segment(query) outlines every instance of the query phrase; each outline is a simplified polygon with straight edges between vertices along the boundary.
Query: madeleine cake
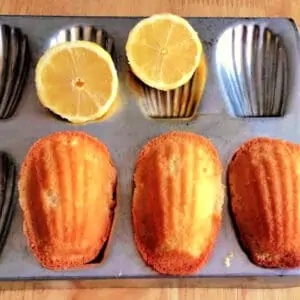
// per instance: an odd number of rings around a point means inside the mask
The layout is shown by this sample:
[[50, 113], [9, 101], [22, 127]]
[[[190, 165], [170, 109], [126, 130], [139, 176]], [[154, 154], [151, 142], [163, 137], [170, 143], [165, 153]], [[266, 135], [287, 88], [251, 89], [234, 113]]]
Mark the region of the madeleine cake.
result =
[[221, 213], [223, 201], [223, 187], [221, 181], [222, 166], [216, 150], [209, 140], [196, 134], [185, 132], [169, 132], [153, 139], [145, 145], [138, 157], [134, 177], [134, 190], [132, 210], [135, 240], [138, 250], [145, 262], [161, 274], [182, 275], [196, 272], [208, 259], [211, 253], [219, 231], [221, 220]]
[[298, 214], [300, 207], [300, 146], [283, 140], [264, 138], [256, 138], [247, 142], [239, 148], [233, 157], [228, 170], [228, 179], [230, 198], [230, 204], [237, 231], [241, 244], [249, 256], [252, 262], [262, 267], [277, 268], [291, 268], [300, 266], [300, 221]]
[[40, 139], [31, 147], [21, 167], [19, 182], [19, 197], [24, 219], [23, 228], [29, 245], [40, 264], [47, 268], [57, 270], [79, 267], [95, 259], [105, 245], [109, 237], [113, 221], [115, 204], [114, 194], [116, 189], [117, 173], [106, 146], [95, 138], [82, 132], [59, 132]]

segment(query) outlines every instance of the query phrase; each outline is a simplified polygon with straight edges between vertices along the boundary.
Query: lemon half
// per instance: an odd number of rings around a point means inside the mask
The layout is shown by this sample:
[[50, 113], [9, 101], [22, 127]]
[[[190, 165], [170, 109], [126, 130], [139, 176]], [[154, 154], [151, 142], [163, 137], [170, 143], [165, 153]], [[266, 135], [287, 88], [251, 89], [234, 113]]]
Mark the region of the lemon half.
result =
[[126, 53], [132, 71], [139, 79], [149, 86], [161, 90], [169, 90], [174, 89], [186, 83], [190, 80], [199, 64], [202, 52], [202, 45], [197, 33], [185, 19], [175, 15], [169, 14], [158, 14], [142, 20], [130, 31], [126, 46]]
[[38, 96], [41, 104], [56, 114], [74, 123], [81, 123], [97, 119], [103, 116], [110, 108], [117, 95], [118, 89], [118, 79], [116, 70], [110, 54], [97, 44], [86, 41], [74, 41], [60, 44], [47, 50], [43, 56], [39, 59], [36, 69], [35, 79]]

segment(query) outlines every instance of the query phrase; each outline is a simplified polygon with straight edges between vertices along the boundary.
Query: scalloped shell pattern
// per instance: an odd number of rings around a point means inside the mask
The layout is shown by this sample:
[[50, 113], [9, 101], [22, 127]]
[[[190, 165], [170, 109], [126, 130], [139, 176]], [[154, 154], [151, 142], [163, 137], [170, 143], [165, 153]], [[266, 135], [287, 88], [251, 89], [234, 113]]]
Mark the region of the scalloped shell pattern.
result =
[[16, 207], [17, 199], [15, 191], [16, 179], [16, 168], [15, 164], [13, 160], [7, 153], [0, 151], [0, 254], [5, 246], [6, 241], [11, 225], [13, 217], [14, 212]]
[[193, 118], [197, 112], [205, 86], [207, 77], [207, 67], [206, 58], [203, 52], [199, 66], [190, 80], [184, 85], [172, 90], [166, 91], [159, 90], [148, 86], [140, 80], [131, 72], [130, 75], [130, 79], [133, 89], [139, 93], [139, 100], [140, 107], [144, 115], [153, 119], [186, 119], [188, 120]]
[[116, 203], [115, 194], [116, 189], [117, 173], [112, 161], [107, 147], [97, 139], [83, 132], [58, 132], [38, 140], [30, 149], [21, 167], [19, 183], [19, 197], [24, 219], [24, 232], [27, 238], [29, 246], [42, 266], [51, 269], [58, 270], [81, 267], [93, 261], [106, 245], [111, 231]]
[[114, 50], [114, 41], [112, 37], [104, 30], [95, 28], [95, 27], [88, 25], [77, 25], [62, 29], [52, 36], [49, 40], [48, 47], [52, 47], [58, 44], [69, 41], [84, 40], [96, 43], [105, 49], [108, 53], [112, 54]]
[[218, 234], [221, 222], [221, 213], [223, 202], [223, 187], [221, 181], [222, 168], [217, 152], [212, 144], [205, 138], [192, 133], [184, 132], [171, 132], [160, 136], [153, 139], [146, 144], [140, 153], [137, 162], [134, 176], [133, 215], [134, 235], [137, 248], [146, 263], [160, 273], [174, 275], [182, 275], [194, 273], [207, 262], [210, 256]]
[[228, 171], [228, 179], [230, 199], [230, 205], [235, 223], [238, 237], [244, 249], [252, 262], [262, 267], [275, 268], [291, 268], [300, 267], [300, 220], [299, 216], [300, 206], [300, 146], [283, 140], [266, 138], [256, 138], [248, 141], [237, 150], [230, 163]]
[[0, 24], [0, 119], [6, 119], [11, 118], [14, 114], [20, 101], [22, 92], [29, 68], [29, 49], [27, 36], [22, 33], [20, 29], [3, 24]]
[[217, 44], [216, 51], [216, 67], [219, 80], [229, 114], [236, 117], [260, 117], [283, 116], [285, 112], [286, 108], [289, 72], [288, 68], [287, 53], [281, 37], [273, 32], [262, 24], [240, 24], [226, 30], [221, 36]]

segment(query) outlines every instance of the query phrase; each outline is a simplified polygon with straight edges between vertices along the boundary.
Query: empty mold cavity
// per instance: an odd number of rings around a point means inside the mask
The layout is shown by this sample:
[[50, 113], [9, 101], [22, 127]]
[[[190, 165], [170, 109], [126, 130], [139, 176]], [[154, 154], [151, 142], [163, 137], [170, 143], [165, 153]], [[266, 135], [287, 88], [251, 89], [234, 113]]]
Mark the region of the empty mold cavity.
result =
[[13, 217], [13, 214], [15, 210], [17, 200], [15, 192], [16, 178], [16, 168], [14, 163], [10, 156], [4, 152], [0, 151], [0, 254], [1, 254], [6, 242], [7, 237], [10, 229]]
[[107, 32], [101, 29], [98, 29], [92, 26], [88, 25], [77, 25], [66, 28], [62, 29], [52, 36], [49, 40], [48, 47], [52, 47], [59, 44], [64, 42], [71, 41], [83, 40], [92, 42], [96, 43], [102, 47], [108, 52], [112, 55], [114, 48], [114, 43], [113, 38], [109, 36]]
[[129, 84], [134, 91], [138, 93], [140, 108], [145, 116], [155, 119], [192, 119], [195, 115], [199, 106], [206, 82], [207, 74], [207, 69], [206, 58], [203, 52], [199, 66], [190, 80], [186, 84], [181, 86], [176, 89], [165, 91], [160, 90], [150, 87], [137, 78], [130, 70], [129, 73]]
[[29, 50], [27, 37], [22, 33], [20, 29], [8, 26], [4, 24], [0, 25], [0, 119], [6, 119], [11, 118], [14, 114], [20, 101], [22, 92], [29, 68]]
[[216, 64], [218, 77], [229, 114], [235, 117], [268, 117], [283, 116], [286, 108], [288, 80], [289, 76], [288, 69], [287, 54], [282, 39], [276, 34], [262, 24], [241, 24], [228, 29], [223, 33], [218, 41], [216, 48]]

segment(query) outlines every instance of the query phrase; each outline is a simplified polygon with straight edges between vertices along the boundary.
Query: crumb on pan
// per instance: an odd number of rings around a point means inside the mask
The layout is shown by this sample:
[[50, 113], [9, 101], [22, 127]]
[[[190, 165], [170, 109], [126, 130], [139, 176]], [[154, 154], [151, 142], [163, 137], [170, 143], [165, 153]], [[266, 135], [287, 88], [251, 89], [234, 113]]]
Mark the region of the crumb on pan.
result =
[[234, 256], [234, 253], [232, 252], [230, 252], [226, 257], [224, 261], [225, 264], [228, 269], [231, 265], [231, 260]]

